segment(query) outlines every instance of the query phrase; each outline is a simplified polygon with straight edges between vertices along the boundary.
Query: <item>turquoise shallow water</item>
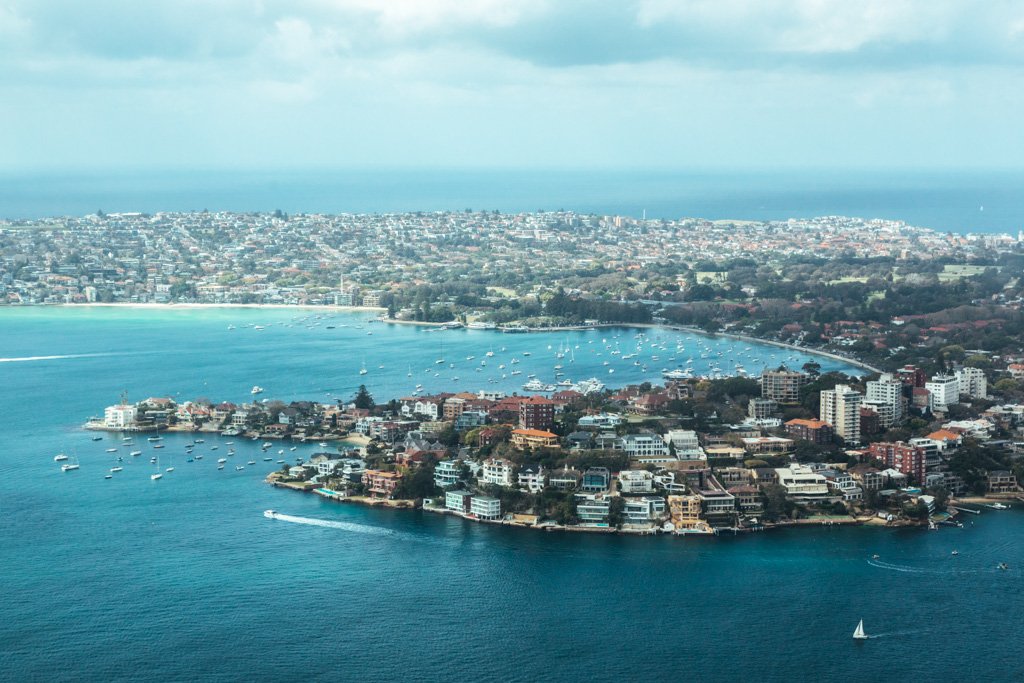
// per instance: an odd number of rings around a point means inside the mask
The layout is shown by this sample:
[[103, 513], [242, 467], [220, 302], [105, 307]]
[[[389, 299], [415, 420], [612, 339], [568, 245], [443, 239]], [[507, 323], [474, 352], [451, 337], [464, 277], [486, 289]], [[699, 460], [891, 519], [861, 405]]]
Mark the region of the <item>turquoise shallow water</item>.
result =
[[[112, 480], [103, 480], [120, 439], [93, 442], [77, 426], [125, 390], [132, 396], [171, 394], [243, 400], [255, 382], [267, 387], [266, 397], [319, 398], [353, 391], [363, 359], [372, 369], [364, 379], [378, 396], [408, 388], [405, 366], [412, 365], [424, 385], [442, 381], [425, 372], [445, 339], [445, 354], [480, 355], [488, 349], [532, 347], [537, 370], [551, 365], [546, 346], [567, 342], [566, 334], [510, 336], [479, 332], [429, 333], [414, 328], [327, 329], [274, 324], [293, 320], [291, 311], [0, 310], [0, 359], [56, 355], [105, 354], [50, 360], [0, 362], [0, 587], [0, 663], [6, 680], [29, 680], [469, 680], [869, 680], [925, 675], [942, 680], [1020, 680], [1024, 674], [1017, 652], [1024, 558], [1019, 511], [985, 512], [965, 528], [933, 532], [816, 528], [710, 541], [558, 535], [490, 527], [424, 513], [360, 508], [269, 488], [260, 482], [268, 468], [255, 444], [238, 442], [236, 460], [257, 460], [242, 472], [215, 470], [227, 439], [206, 438], [203, 461], [185, 463], [183, 436], [168, 435], [160, 452], [140, 439], [145, 456], [130, 460]], [[81, 470], [62, 474], [51, 458], [60, 449], [79, 456]], [[265, 508], [334, 525], [324, 526], [266, 520]], [[156, 483], [149, 480], [151, 452], [176, 469]], [[877, 638], [855, 645], [849, 636], [860, 617]], [[594, 375], [601, 361], [579, 354], [576, 362], [594, 369]], [[568, 336], [586, 342], [588, 334], [613, 339], [611, 330]], [[361, 325], [366, 316], [345, 316], [336, 320]], [[262, 332], [240, 327], [246, 323], [268, 325]], [[1004, 560], [1011, 571], [994, 570]]]

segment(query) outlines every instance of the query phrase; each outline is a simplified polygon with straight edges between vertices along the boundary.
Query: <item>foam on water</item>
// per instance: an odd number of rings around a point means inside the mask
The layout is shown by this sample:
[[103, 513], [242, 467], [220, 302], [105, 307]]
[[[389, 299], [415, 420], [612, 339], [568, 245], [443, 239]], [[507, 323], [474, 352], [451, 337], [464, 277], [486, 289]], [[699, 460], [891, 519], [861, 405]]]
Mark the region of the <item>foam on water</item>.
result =
[[277, 513], [273, 519], [279, 521], [344, 530], [357, 533], [380, 536], [397, 536], [396, 532], [388, 529], [352, 523], [288, 515]]

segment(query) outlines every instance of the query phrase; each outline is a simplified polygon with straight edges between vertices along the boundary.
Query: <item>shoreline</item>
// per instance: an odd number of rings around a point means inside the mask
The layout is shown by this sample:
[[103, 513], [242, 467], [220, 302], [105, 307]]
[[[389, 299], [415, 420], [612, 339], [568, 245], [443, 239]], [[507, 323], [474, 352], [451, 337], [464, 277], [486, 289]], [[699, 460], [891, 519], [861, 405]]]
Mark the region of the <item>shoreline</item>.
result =
[[[565, 525], [549, 520], [528, 521], [516, 518], [515, 514], [507, 514], [496, 520], [482, 519], [470, 514], [442, 507], [424, 505], [424, 499], [385, 499], [366, 496], [347, 496], [334, 491], [329, 492], [309, 482], [280, 482], [281, 471], [272, 471], [264, 480], [265, 484], [306, 494], [311, 494], [339, 503], [349, 503], [371, 507], [385, 507], [391, 509], [415, 510], [461, 518], [469, 522], [547, 532], [586, 533], [632, 536], [706, 537], [739, 536], [776, 530], [818, 527], [869, 527], [887, 529], [929, 528], [929, 522], [904, 519], [886, 522], [872, 514], [833, 516], [825, 515], [796, 519], [788, 519], [745, 528], [722, 527], [708, 531], [686, 529], [678, 530], [666, 530], [660, 526], [615, 528], [610, 526]], [[1003, 501], [1007, 498], [978, 498], [967, 504], [982, 504]], [[1012, 498], [1016, 501], [1024, 500], [1020, 498]]]

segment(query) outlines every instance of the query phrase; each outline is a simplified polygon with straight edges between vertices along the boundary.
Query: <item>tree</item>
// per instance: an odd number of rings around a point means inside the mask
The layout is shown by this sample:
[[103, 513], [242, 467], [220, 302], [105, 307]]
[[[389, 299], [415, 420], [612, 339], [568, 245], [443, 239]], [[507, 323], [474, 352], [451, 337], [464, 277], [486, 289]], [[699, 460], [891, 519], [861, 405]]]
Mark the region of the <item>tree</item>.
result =
[[786, 489], [778, 484], [768, 484], [762, 488], [762, 493], [764, 500], [764, 518], [774, 521], [786, 516], [791, 506], [790, 502], [786, 499]]
[[609, 524], [614, 527], [619, 528], [625, 520], [624, 514], [625, 500], [620, 496], [616, 496], [611, 498], [609, 506]]
[[360, 385], [353, 400], [354, 406], [358, 409], [372, 410], [374, 408], [375, 404], [371, 394], [368, 391], [365, 385]]

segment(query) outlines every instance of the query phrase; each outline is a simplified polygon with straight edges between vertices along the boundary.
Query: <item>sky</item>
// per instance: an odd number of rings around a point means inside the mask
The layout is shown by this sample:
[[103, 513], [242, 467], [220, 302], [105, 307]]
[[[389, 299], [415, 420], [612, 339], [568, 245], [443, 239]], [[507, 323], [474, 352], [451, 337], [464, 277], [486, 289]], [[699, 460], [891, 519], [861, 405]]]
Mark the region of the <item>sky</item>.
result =
[[163, 168], [736, 168], [1020, 168], [1024, 163], [1024, 2], [1017, 0], [387, 0], [0, 0], [0, 169]]

